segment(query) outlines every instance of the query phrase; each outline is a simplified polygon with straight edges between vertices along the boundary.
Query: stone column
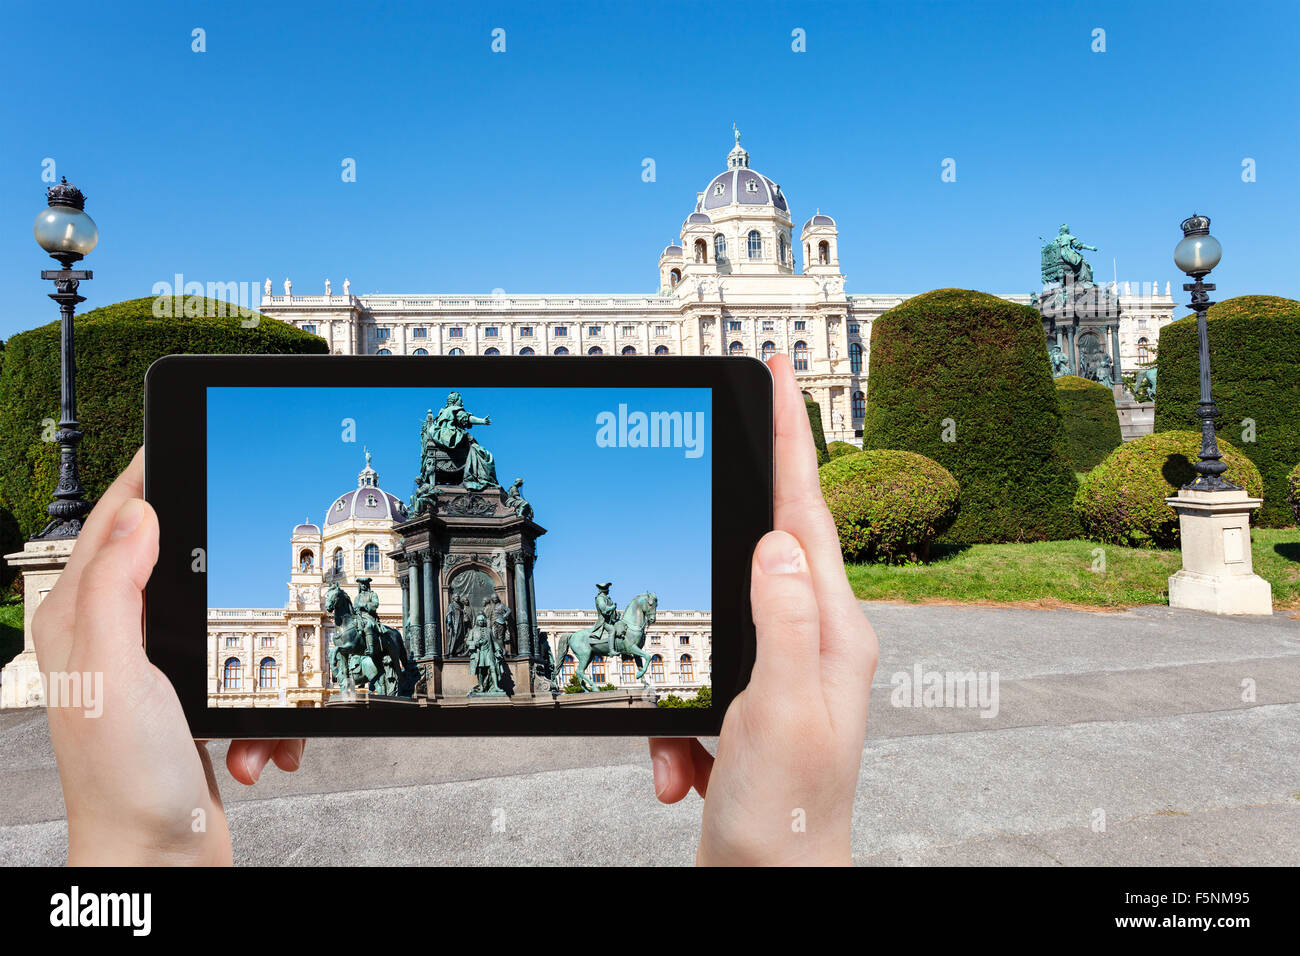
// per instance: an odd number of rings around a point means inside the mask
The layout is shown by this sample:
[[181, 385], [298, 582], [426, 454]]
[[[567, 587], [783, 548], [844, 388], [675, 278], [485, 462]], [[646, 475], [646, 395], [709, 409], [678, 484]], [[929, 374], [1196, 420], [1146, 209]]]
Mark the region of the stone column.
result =
[[530, 620], [530, 648], [536, 649], [538, 645], [539, 635], [534, 583], [533, 568], [535, 561], [535, 557], [525, 557], [524, 566], [525, 572], [529, 614]]
[[424, 626], [422, 631], [425, 643], [426, 655], [440, 661], [443, 654], [440, 637], [440, 616], [439, 591], [436, 579], [438, 571], [437, 566], [437, 555], [433, 550], [424, 552], [423, 573], [423, 602], [425, 610]]
[[1120, 345], [1118, 333], [1119, 329], [1118, 323], [1115, 323], [1110, 326], [1112, 349], [1113, 369], [1113, 374], [1117, 383], [1122, 383], [1122, 371], [1120, 353]]
[[413, 659], [417, 656], [411, 640], [412, 635], [408, 623], [411, 619], [409, 593], [409, 584], [406, 572], [403, 570], [398, 572], [398, 582], [401, 590], [402, 606], [402, 613], [400, 629], [407, 652], [408, 657]]
[[409, 600], [410, 612], [406, 620], [410, 622], [404, 629], [408, 652], [413, 659], [419, 659], [425, 656], [423, 623], [424, 619], [424, 605], [421, 599], [420, 570], [420, 557], [418, 553], [408, 555], [408, 565], [406, 571], [406, 581], [403, 594]]
[[1074, 325], [1070, 325], [1067, 329], [1068, 342], [1069, 346], [1068, 351], [1068, 355], [1070, 363], [1070, 373], [1073, 375], [1079, 375], [1079, 370], [1077, 354], [1077, 329]]
[[527, 575], [527, 556], [521, 552], [510, 555], [514, 582], [514, 606], [517, 652], [519, 656], [528, 657], [531, 661], [533, 654], [532, 628], [533, 616], [531, 612]]

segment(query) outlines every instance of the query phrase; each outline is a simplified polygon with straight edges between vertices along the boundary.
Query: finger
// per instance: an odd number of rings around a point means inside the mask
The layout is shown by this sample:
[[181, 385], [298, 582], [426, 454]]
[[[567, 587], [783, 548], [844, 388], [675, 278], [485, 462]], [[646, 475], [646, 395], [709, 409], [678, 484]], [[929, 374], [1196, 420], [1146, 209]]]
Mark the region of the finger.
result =
[[280, 770], [287, 772], [294, 772], [299, 768], [305, 747], [305, 739], [294, 739], [280, 740], [272, 755], [272, 759]]
[[236, 780], [246, 785], [252, 785], [256, 783], [280, 741], [276, 740], [232, 740], [226, 758], [227, 769]]
[[679, 802], [694, 787], [701, 797], [705, 796], [714, 758], [698, 741], [692, 738], [650, 738], [649, 743], [657, 799], [668, 804]]
[[829, 668], [831, 680], [855, 687], [874, 654], [874, 638], [845, 576], [838, 535], [821, 492], [816, 455], [804, 402], [787, 356], [777, 355], [770, 362], [774, 378], [775, 475], [774, 498], [774, 525], [796, 537], [804, 548], [822, 616], [823, 664]]
[[781, 686], [798, 695], [820, 693], [821, 674], [819, 608], [806, 556], [798, 540], [786, 531], [772, 531], [759, 540], [752, 559], [751, 586], [751, 604], [756, 631], [756, 653], [750, 686], [773, 688]]
[[152, 508], [141, 498], [127, 498], [106, 523], [105, 540], [83, 568], [76, 592], [74, 613], [76, 618], [68, 659], [70, 668], [104, 673], [111, 684], [111, 675], [123, 673], [124, 668], [137, 669], [145, 657], [142, 639], [142, 592], [156, 562], [158, 553], [158, 523]]
[[[136, 452], [126, 468], [110, 486], [93, 508], [85, 523], [66, 566], [60, 576], [59, 585], [66, 585], [65, 594], [75, 590], [84, 569], [108, 539], [111, 532], [112, 520], [124, 501], [143, 497], [143, 448]], [[56, 592], [52, 591], [48, 598], [54, 598]]]

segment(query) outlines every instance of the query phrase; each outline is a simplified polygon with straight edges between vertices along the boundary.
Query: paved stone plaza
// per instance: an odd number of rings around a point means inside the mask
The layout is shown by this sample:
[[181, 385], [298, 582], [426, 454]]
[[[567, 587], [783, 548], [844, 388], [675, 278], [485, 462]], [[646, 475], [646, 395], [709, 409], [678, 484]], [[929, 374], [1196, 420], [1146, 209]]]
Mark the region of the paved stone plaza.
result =
[[[853, 849], [862, 864], [1300, 864], [1300, 619], [1289, 611], [1264, 619], [1232, 619], [1154, 606], [1119, 613], [867, 604], [881, 639], [881, 656], [858, 794]], [[303, 768], [290, 776], [270, 767], [257, 788], [241, 788], [221, 772], [238, 863], [256, 864], [366, 863], [690, 864], [699, 822], [699, 800], [693, 796], [671, 808], [656, 803], [645, 741], [626, 738], [309, 741]], [[63, 863], [66, 835], [57, 772], [42, 711], [0, 711], [0, 865]], [[891, 707], [891, 676], [919, 664], [924, 671], [997, 672], [1000, 692], [997, 716], [984, 719], [976, 709]], [[404, 822], [385, 831], [364, 823], [377, 817]], [[1243, 701], [1244, 680], [1254, 681], [1255, 700]], [[1098, 809], [1105, 812], [1105, 832], [1092, 829]], [[579, 813], [557, 811], [566, 802], [584, 807]]]

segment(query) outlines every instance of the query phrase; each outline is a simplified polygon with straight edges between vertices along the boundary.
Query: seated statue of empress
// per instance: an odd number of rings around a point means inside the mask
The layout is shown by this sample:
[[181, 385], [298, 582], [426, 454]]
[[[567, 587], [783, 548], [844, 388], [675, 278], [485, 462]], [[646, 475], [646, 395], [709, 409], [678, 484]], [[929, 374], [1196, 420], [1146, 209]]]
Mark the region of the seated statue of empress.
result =
[[477, 491], [490, 487], [500, 487], [496, 474], [494, 458], [490, 452], [477, 443], [469, 430], [475, 425], [491, 425], [491, 417], [479, 417], [471, 414], [463, 406], [460, 392], [451, 392], [444, 406], [435, 417], [430, 409], [421, 429], [422, 447], [421, 484], [463, 484], [467, 489]]

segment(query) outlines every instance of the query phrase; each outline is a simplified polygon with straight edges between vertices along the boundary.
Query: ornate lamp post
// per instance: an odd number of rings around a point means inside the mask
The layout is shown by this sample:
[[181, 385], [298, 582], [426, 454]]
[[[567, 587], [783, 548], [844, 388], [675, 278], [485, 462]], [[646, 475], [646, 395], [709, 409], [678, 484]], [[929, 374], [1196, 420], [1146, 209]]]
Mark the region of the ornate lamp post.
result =
[[1197, 315], [1200, 388], [1197, 415], [1201, 422], [1201, 448], [1195, 468], [1196, 477], [1166, 502], [1179, 516], [1183, 568], [1169, 579], [1169, 606], [1225, 614], [1272, 614], [1271, 584], [1253, 573], [1249, 522], [1251, 512], [1263, 503], [1223, 477], [1227, 467], [1218, 448], [1214, 425], [1219, 413], [1212, 399], [1206, 310], [1212, 305], [1207, 294], [1216, 288], [1202, 280], [1220, 263], [1221, 246], [1209, 233], [1210, 218], [1193, 214], [1181, 224], [1184, 235], [1173, 253], [1177, 267], [1195, 280], [1182, 287], [1192, 293], [1191, 307]]
[[1212, 304], [1207, 293], [1215, 290], [1215, 284], [1205, 284], [1202, 279], [1215, 268], [1221, 259], [1221, 245], [1209, 232], [1210, 218], [1195, 214], [1181, 223], [1184, 236], [1174, 251], [1175, 265], [1196, 281], [1182, 285], [1184, 290], [1192, 292], [1191, 307], [1196, 312], [1199, 344], [1199, 363], [1200, 393], [1197, 414], [1201, 421], [1202, 443], [1199, 460], [1195, 466], [1197, 477], [1184, 487], [1195, 490], [1214, 491], [1240, 490], [1222, 477], [1228, 466], [1222, 462], [1217, 443], [1215, 425], [1219, 412], [1212, 399], [1206, 311]]
[[77, 292], [80, 281], [93, 279], [93, 273], [87, 270], [75, 270], [71, 267], [94, 249], [98, 239], [97, 226], [84, 211], [85, 196], [64, 178], [62, 182], [47, 189], [48, 207], [35, 217], [34, 234], [37, 242], [63, 268], [42, 271], [41, 278], [54, 281], [56, 292], [49, 296], [59, 305], [61, 316], [60, 338], [61, 356], [61, 416], [56, 437], [60, 448], [59, 478], [52, 501], [46, 509], [51, 520], [32, 540], [74, 538], [79, 535], [83, 520], [91, 505], [83, 500], [84, 490], [79, 479], [77, 465], [77, 446], [82, 437], [76, 413], [74, 333], [73, 318], [75, 306], [85, 300]]

